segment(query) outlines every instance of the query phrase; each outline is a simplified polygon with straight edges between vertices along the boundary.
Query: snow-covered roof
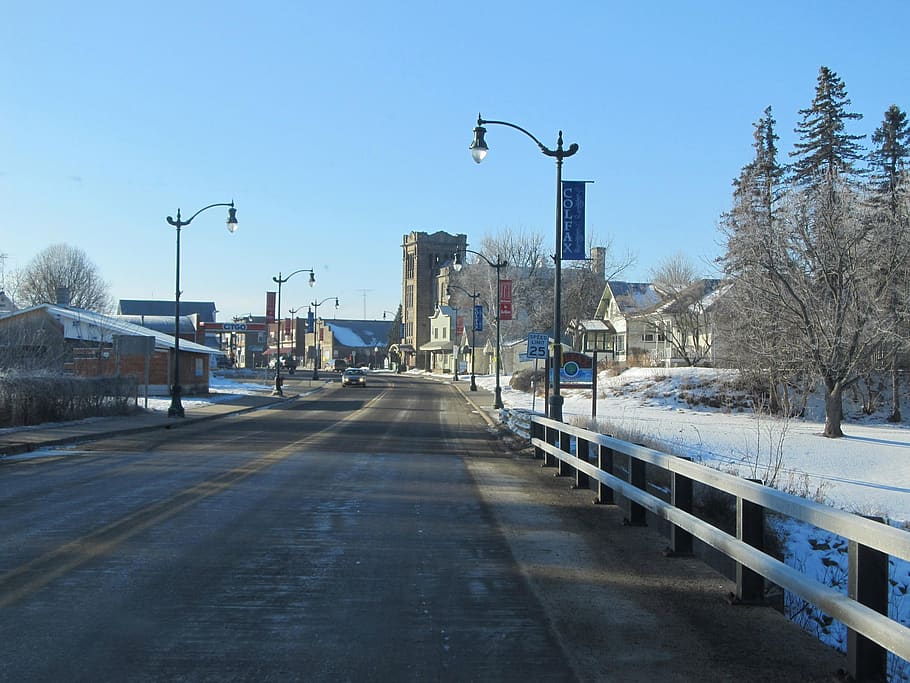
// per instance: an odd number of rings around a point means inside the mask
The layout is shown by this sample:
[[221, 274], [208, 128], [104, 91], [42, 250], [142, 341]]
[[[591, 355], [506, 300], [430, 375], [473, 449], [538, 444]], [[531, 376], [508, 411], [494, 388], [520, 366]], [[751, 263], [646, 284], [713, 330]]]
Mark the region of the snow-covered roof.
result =
[[384, 348], [388, 345], [389, 333], [395, 321], [345, 320], [323, 320], [323, 324], [331, 329], [336, 344], [353, 348], [368, 348], [379, 347]]
[[[65, 338], [95, 342], [113, 343], [113, 335], [142, 336], [151, 336], [155, 338], [155, 349], [172, 349], [175, 345], [175, 338], [171, 335], [165, 334], [156, 330], [130, 323], [116, 317], [82, 309], [64, 307], [51, 304], [43, 304], [13, 313], [8, 317], [12, 318], [39, 310], [43, 310], [63, 327]], [[221, 355], [225, 355], [222, 351], [181, 339], [179, 348], [183, 351]]]
[[611, 281], [607, 283], [621, 312], [626, 315], [632, 315], [643, 311], [659, 303], [662, 297], [652, 283], [638, 283], [619, 281]]

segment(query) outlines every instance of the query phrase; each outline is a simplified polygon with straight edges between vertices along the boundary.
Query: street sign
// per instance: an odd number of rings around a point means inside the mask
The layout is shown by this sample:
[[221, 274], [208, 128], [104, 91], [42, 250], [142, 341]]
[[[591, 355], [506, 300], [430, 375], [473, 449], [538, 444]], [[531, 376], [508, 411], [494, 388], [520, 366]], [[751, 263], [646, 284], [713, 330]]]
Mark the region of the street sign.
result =
[[549, 339], [547, 334], [541, 333], [529, 333], [528, 339], [527, 355], [529, 359], [543, 359], [547, 358], [548, 350], [548, 345]]

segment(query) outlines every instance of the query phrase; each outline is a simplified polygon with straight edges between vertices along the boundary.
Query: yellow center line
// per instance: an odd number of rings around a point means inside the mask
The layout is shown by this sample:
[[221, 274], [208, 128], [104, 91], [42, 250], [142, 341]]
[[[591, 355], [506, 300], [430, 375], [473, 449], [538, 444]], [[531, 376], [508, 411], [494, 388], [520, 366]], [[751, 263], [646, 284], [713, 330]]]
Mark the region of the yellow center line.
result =
[[[0, 580], [0, 608], [8, 607], [83, 564], [109, 553], [121, 543], [178, 514], [205, 499], [223, 492], [247, 478], [299, 452], [305, 443], [334, 428], [336, 423], [219, 475], [212, 479], [198, 483], [165, 499], [146, 506], [75, 540], [66, 543], [1, 575]], [[367, 403], [364, 407], [370, 406], [383, 396], [385, 391]], [[344, 417], [339, 423], [355, 419], [356, 413]]]

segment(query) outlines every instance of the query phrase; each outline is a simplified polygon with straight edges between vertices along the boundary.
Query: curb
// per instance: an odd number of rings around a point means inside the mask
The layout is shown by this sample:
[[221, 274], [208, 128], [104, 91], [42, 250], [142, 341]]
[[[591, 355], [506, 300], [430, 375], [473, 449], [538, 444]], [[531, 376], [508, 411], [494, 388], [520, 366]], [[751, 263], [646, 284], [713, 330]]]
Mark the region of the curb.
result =
[[289, 395], [258, 406], [251, 406], [205, 415], [186, 417], [176, 420], [169, 418], [157, 423], [139, 426], [127, 426], [117, 429], [100, 430], [96, 432], [48, 439], [43, 441], [13, 443], [7, 446], [0, 446], [0, 462], [7, 457], [29, 453], [44, 449], [88, 442], [120, 435], [128, 435], [162, 429], [166, 430], [177, 429], [193, 424], [205, 422], [230, 416], [234, 416], [272, 407], [281, 403], [300, 398], [300, 394]]

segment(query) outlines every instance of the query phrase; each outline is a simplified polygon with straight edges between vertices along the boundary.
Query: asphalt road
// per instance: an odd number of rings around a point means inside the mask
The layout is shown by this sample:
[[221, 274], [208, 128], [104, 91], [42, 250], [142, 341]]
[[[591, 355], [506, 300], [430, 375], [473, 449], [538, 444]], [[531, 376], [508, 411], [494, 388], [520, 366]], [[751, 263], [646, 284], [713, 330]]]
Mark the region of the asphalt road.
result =
[[533, 461], [505, 450], [465, 398], [451, 386], [407, 377], [373, 375], [366, 390], [331, 385], [309, 397], [269, 409], [174, 430], [162, 430], [79, 445], [55, 455], [0, 465], [0, 680], [19, 681], [286, 681], [829, 680], [840, 659], [769, 611], [729, 607], [723, 600], [728, 584], [695, 560], [663, 558], [648, 530], [622, 528], [614, 511], [598, 507]]

